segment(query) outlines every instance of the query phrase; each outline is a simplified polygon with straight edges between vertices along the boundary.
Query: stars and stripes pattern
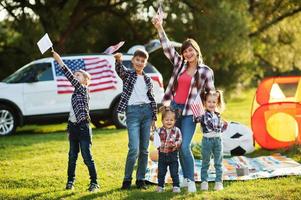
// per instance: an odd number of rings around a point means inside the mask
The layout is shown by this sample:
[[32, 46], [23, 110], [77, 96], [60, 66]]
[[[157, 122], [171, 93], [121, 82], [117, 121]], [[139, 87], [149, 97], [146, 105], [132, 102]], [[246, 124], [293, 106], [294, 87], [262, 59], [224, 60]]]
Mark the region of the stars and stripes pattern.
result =
[[199, 94], [198, 96], [197, 94], [197, 96], [193, 102], [192, 102], [190, 106], [191, 106], [191, 110], [195, 118], [198, 117], [199, 117], [205, 113], [204, 107], [203, 106], [202, 101]]
[[[89, 86], [89, 92], [97, 92], [107, 90], [116, 89], [117, 85], [117, 80], [111, 65], [110, 65], [109, 61], [105, 59], [101, 59], [100, 57], [88, 57], [90, 58], [74, 59], [63, 59], [63, 61], [73, 73], [81, 69], [87, 72], [91, 75], [91, 82]], [[74, 89], [73, 87], [64, 74], [57, 62], [53, 62], [55, 63], [55, 70], [57, 86], [57, 94], [64, 94], [73, 93]]]
[[113, 45], [111, 46], [106, 49], [103, 53], [106, 54], [113, 54], [115, 52], [124, 45], [125, 41], [122, 41], [118, 43], [119, 44]]

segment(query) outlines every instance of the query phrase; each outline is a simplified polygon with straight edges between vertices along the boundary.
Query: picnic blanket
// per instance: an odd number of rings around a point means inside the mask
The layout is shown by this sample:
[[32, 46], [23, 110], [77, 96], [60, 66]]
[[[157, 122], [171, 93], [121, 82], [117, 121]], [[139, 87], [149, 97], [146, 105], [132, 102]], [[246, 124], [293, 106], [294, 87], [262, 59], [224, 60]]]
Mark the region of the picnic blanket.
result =
[[[223, 158], [223, 170], [224, 168], [223, 180], [248, 180], [260, 178], [266, 178], [282, 176], [293, 175], [301, 175], [301, 164], [287, 157], [280, 154], [276, 154], [269, 156], [262, 156], [254, 158], [250, 158], [243, 156], [239, 156], [227, 158]], [[146, 180], [152, 183], [157, 183], [157, 167], [158, 163], [153, 161], [149, 160], [148, 165], [146, 176]], [[201, 166], [202, 160], [195, 160], [195, 181], [200, 183], [201, 179], [200, 177], [201, 170]], [[249, 175], [241, 176], [237, 176], [236, 171], [237, 166], [246, 166], [249, 170]], [[208, 175], [208, 181], [215, 181], [215, 172], [213, 160], [211, 160]], [[172, 183], [170, 175], [168, 170], [166, 177], [166, 183]], [[181, 168], [179, 164], [179, 171], [180, 181], [184, 180], [183, 179], [183, 174]]]

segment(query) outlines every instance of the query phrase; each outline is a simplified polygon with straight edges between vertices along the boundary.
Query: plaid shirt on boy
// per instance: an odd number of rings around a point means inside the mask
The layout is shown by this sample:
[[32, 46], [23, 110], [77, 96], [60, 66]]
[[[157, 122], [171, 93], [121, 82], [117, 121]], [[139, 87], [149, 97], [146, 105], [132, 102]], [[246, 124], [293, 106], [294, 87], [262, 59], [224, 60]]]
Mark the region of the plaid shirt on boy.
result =
[[[120, 63], [116, 62], [115, 66], [118, 76], [122, 79], [123, 83], [123, 90], [117, 110], [117, 112], [121, 113], [125, 111], [128, 105], [128, 102], [133, 91], [137, 78], [138, 77], [136, 72], [132, 70], [128, 70]], [[144, 79], [148, 89], [147, 94], [148, 97], [151, 102], [152, 114], [152, 118], [153, 120], [157, 120], [157, 115], [156, 117], [157, 110], [157, 106], [154, 97], [153, 90], [153, 86], [150, 77], [149, 77], [143, 72]]]
[[180, 129], [176, 127], [173, 127], [168, 134], [167, 130], [163, 127], [159, 129], [158, 133], [160, 138], [161, 144], [161, 145], [159, 148], [159, 152], [165, 153], [169, 153], [174, 151], [178, 149], [181, 145], [182, 141], [182, 135]]
[[90, 96], [89, 98], [88, 88], [79, 83], [80, 82], [76, 79], [75, 79], [73, 74], [69, 68], [65, 65], [62, 67], [61, 68], [67, 79], [68, 79], [75, 89], [72, 95], [71, 100], [72, 107], [74, 111], [76, 117], [77, 123], [79, 123], [83, 121], [88, 121], [90, 120], [89, 111], [89, 104]]
[[228, 123], [221, 119], [221, 117], [220, 113], [216, 112], [213, 112], [213, 113], [207, 110], [206, 110], [204, 114], [200, 117], [196, 118], [196, 121], [201, 123], [203, 134], [209, 133], [211, 132], [220, 133], [226, 130]]
[[[170, 42], [166, 35], [165, 31], [159, 31], [159, 36], [163, 49], [165, 56], [170, 60], [174, 67], [172, 74], [164, 95], [163, 101], [168, 101], [173, 100], [174, 96], [173, 89], [173, 85], [176, 79], [178, 79], [181, 74], [186, 70], [187, 66], [182, 57], [178, 53]], [[214, 83], [214, 74], [211, 68], [201, 63], [197, 67], [197, 73], [199, 73], [199, 87], [195, 86], [195, 79], [193, 75], [188, 95], [188, 97], [186, 100], [182, 115], [193, 115], [191, 108], [191, 104], [195, 101], [196, 96], [201, 93], [198, 91], [205, 90], [203, 91], [215, 90]]]

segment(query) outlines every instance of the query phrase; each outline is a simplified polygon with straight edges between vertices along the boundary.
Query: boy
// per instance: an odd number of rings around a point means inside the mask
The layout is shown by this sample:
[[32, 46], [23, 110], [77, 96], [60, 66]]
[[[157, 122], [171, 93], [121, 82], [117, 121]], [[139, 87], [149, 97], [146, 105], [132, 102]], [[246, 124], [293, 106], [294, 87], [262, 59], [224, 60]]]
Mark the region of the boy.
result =
[[125, 174], [121, 189], [130, 189], [131, 185], [132, 175], [135, 163], [138, 157], [138, 166], [136, 176], [136, 186], [140, 189], [146, 189], [146, 185], [144, 180], [147, 166], [150, 131], [151, 126], [155, 126], [157, 108], [153, 93], [153, 86], [150, 78], [143, 71], [147, 63], [148, 53], [141, 49], [135, 51], [132, 59], [132, 63], [134, 70], [128, 70], [122, 64], [122, 54], [117, 52], [114, 56], [116, 61], [116, 72], [123, 82], [123, 90], [117, 110], [117, 112], [126, 112], [126, 121], [127, 125], [129, 142], [128, 145], [128, 151], [125, 168]]
[[66, 77], [75, 88], [71, 98], [71, 108], [69, 116], [68, 124], [69, 142], [70, 147], [69, 150], [68, 173], [68, 180], [66, 185], [66, 189], [70, 190], [74, 189], [75, 173], [76, 163], [79, 151], [80, 149], [84, 162], [88, 168], [90, 177], [90, 184], [88, 190], [91, 192], [97, 191], [99, 188], [97, 181], [97, 176], [96, 169], [93, 158], [91, 153], [92, 137], [92, 131], [89, 125], [90, 118], [89, 113], [89, 101], [88, 86], [91, 78], [90, 74], [82, 70], [77, 71], [73, 74], [69, 68], [64, 64], [59, 54], [52, 50], [54, 58], [59, 65]]

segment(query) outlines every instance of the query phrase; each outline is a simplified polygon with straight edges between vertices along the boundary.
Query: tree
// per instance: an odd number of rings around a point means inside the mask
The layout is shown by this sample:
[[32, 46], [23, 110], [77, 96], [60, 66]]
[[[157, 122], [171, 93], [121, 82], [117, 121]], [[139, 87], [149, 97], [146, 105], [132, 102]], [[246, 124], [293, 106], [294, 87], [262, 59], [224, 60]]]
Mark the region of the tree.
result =
[[[301, 49], [301, 39], [300, 20], [301, 2], [297, 0], [268, 0], [264, 1], [254, 0], [201, 0], [164, 0], [162, 5], [167, 15], [164, 26], [170, 39], [181, 42], [188, 37], [194, 38], [200, 44], [204, 59], [206, 64], [213, 68], [217, 86], [229, 89], [234, 88], [238, 85], [248, 85], [250, 81], [260, 79], [267, 75], [271, 75], [301, 69], [301, 64], [299, 60]], [[139, 0], [135, 1], [129, 0], [105, 0], [101, 1], [91, 0], [82, 1], [78, 0], [59, 0], [55, 1], [45, 0], [30, 1], [26, 0], [0, 0], [0, 6], [9, 13], [9, 17], [0, 23], [0, 62], [8, 67], [0, 69], [2, 78], [30, 61], [41, 57], [35, 44], [45, 32], [49, 33], [57, 51], [65, 53], [82, 53], [101, 52], [110, 45], [125, 39], [126, 45], [121, 50], [138, 43], [143, 44], [154, 38], [157, 38], [157, 34], [150, 21], [154, 11], [159, 5], [159, 1]], [[150, 59], [152, 63], [156, 65], [163, 74], [166, 83], [170, 77], [171, 69], [170, 64], [160, 51], [151, 55]]]

